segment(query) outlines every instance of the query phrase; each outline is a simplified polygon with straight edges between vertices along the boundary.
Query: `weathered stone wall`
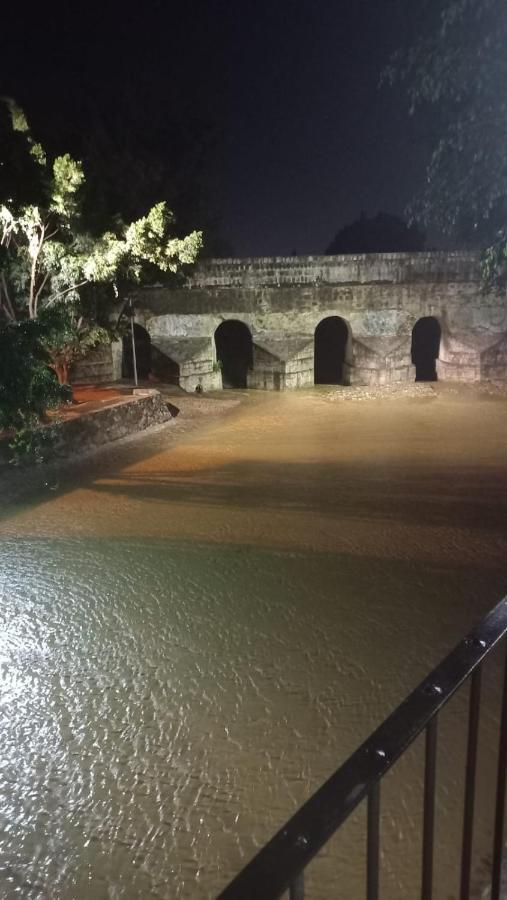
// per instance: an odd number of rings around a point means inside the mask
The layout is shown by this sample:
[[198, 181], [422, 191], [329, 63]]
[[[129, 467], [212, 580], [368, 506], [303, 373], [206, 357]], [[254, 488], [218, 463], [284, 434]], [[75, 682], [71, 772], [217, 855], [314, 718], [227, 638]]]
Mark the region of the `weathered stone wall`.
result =
[[[147, 389], [120, 400], [113, 405], [96, 409], [75, 418], [39, 427], [40, 432], [46, 432], [47, 439], [40, 442], [45, 458], [55, 458], [87, 453], [102, 445], [146, 429], [151, 426], [169, 421], [172, 417], [167, 405], [160, 393], [153, 389]], [[8, 446], [9, 441], [6, 437], [0, 444], [0, 467], [8, 465], [12, 453]]]
[[75, 362], [71, 371], [71, 383], [90, 383], [101, 384], [113, 382], [121, 378], [122, 372], [122, 341], [116, 341], [111, 344], [102, 344], [94, 348], [82, 359]]
[[465, 381], [507, 377], [507, 298], [481, 294], [478, 257], [470, 253], [423, 253], [213, 260], [200, 264], [185, 286], [179, 289], [150, 288], [138, 292], [136, 298], [140, 307], [138, 320], [150, 333], [153, 346], [179, 366], [180, 384], [190, 390], [199, 382], [207, 389], [218, 386], [213, 332], [224, 321], [235, 318], [245, 323], [252, 333], [254, 364], [248, 378], [249, 386], [271, 389], [294, 387], [313, 382], [313, 342], [316, 325], [327, 316], [340, 316], [348, 323], [351, 344], [345, 365], [350, 383], [377, 384], [411, 380], [416, 376], [411, 357], [412, 328], [421, 317], [434, 316], [441, 325], [441, 343], [437, 369], [440, 377]]

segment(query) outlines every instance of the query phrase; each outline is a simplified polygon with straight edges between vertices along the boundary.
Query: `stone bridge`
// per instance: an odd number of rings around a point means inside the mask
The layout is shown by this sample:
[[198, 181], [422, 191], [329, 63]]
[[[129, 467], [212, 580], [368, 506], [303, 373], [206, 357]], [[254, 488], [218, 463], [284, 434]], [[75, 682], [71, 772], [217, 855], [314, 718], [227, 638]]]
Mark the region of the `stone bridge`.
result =
[[463, 252], [424, 252], [339, 256], [223, 259], [199, 263], [183, 288], [149, 288], [136, 291], [136, 337], [142, 367], [191, 391], [200, 385], [206, 390], [229, 386], [277, 389], [295, 388], [317, 382], [373, 385], [439, 378], [460, 381], [507, 378], [507, 297], [481, 294], [478, 256]]

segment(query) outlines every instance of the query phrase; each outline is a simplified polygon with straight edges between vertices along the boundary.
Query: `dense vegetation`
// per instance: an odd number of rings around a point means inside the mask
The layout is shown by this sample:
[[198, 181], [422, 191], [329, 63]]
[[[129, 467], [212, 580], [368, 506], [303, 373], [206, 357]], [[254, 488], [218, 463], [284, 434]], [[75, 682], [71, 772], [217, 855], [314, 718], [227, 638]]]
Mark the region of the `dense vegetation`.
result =
[[58, 386], [67, 383], [71, 362], [110, 336], [106, 306], [108, 298], [120, 296], [125, 285], [151, 277], [174, 273], [195, 260], [202, 243], [202, 232], [194, 231], [183, 237], [173, 235], [173, 216], [164, 202], [156, 203], [146, 215], [128, 224], [115, 217], [108, 229], [97, 234], [87, 228], [83, 211], [86, 183], [82, 164], [66, 154], [51, 159], [42, 145], [34, 140], [23, 112], [11, 101], [6, 101], [0, 112], [0, 335], [2, 358], [0, 373], [0, 427], [22, 428], [42, 415], [44, 409], [58, 404], [69, 393]]

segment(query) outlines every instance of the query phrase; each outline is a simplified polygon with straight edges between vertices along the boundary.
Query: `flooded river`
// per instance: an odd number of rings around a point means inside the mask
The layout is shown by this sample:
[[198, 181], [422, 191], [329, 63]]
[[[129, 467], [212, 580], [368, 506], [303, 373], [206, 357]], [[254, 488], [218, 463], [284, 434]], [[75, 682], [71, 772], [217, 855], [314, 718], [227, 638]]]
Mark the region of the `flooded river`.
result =
[[[240, 405], [220, 415], [192, 415], [190, 399], [175, 422], [139, 440], [118, 444], [85, 463], [40, 475], [41, 487], [22, 500], [3, 501], [0, 522], [0, 897], [4, 900], [119, 900], [212, 898], [227, 881], [507, 589], [507, 399], [424, 387], [412, 397], [346, 400], [344, 391], [324, 388], [285, 394], [242, 393]], [[418, 898], [423, 750], [419, 741], [388, 777], [382, 791], [382, 896], [388, 900]], [[457, 897], [467, 692], [450, 704], [441, 721], [435, 866], [438, 900]], [[364, 889], [364, 812], [362, 807], [310, 869], [309, 897], [361, 899]], [[498, 663], [494, 659], [486, 672], [481, 730], [477, 841], [478, 859], [488, 861], [498, 710]], [[474, 875], [478, 886], [484, 880], [480, 864]]]

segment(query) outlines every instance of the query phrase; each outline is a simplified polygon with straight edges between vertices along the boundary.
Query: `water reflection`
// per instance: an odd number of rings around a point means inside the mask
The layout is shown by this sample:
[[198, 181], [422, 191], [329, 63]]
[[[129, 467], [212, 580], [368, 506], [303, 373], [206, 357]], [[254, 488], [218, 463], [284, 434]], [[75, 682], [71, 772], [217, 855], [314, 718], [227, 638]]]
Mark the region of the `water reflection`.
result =
[[[255, 397], [233, 415], [172, 436], [164, 431], [147, 441], [143, 460], [132, 447], [116, 451], [102, 464], [62, 472], [57, 493], [6, 510], [1, 529], [0, 651], [2, 746], [0, 765], [0, 896], [8, 898], [209, 898], [454, 643], [505, 589], [505, 421], [498, 403], [478, 402], [470, 406], [443, 397], [429, 404], [412, 401], [340, 406], [317, 392], [287, 397]], [[385, 897], [402, 899], [418, 896], [422, 751], [418, 745], [391, 776], [383, 792], [383, 873]], [[438, 881], [441, 898], [454, 896], [464, 745], [456, 737], [463, 732], [467, 698], [463, 694], [446, 713], [439, 762]], [[315, 865], [310, 880], [314, 897], [362, 897], [363, 815], [361, 810]], [[485, 765], [479, 788], [479, 849], [485, 854], [490, 815], [497, 694], [485, 706], [481, 747]]]

